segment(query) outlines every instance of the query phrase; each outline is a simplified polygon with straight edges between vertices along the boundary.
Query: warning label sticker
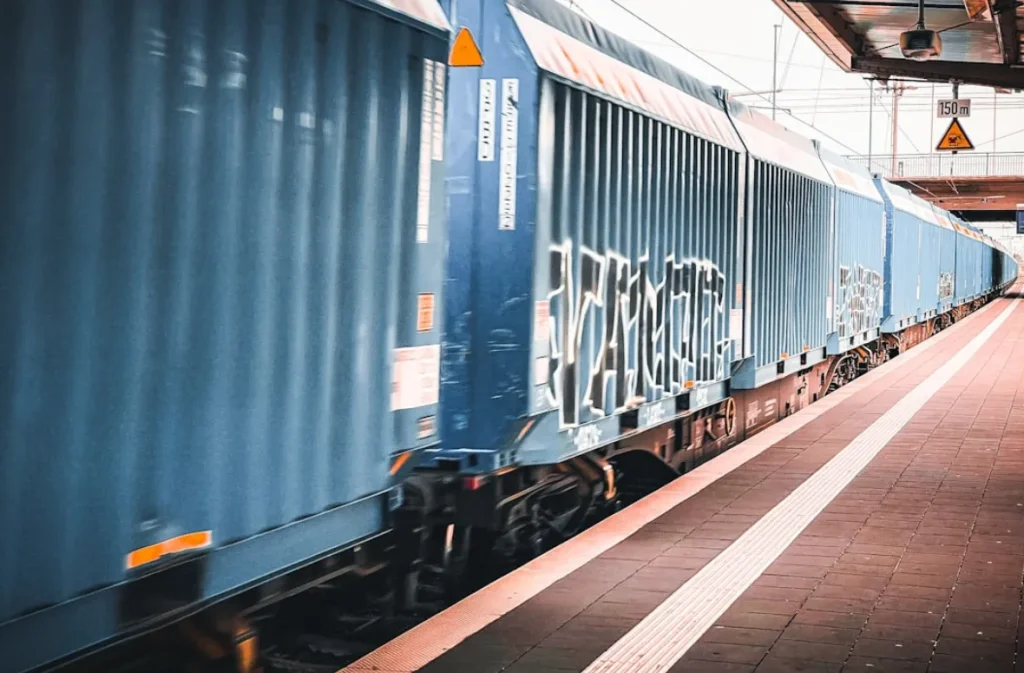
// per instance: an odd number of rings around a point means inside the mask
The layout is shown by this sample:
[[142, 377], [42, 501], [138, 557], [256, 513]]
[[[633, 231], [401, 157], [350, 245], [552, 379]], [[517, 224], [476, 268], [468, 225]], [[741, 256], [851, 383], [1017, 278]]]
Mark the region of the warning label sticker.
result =
[[533, 337], [534, 341], [542, 341], [547, 339], [549, 335], [549, 320], [550, 312], [548, 300], [540, 300], [535, 302], [534, 315], [534, 328]]
[[494, 161], [495, 129], [495, 105], [496, 83], [495, 79], [481, 79], [479, 84], [480, 88], [479, 97], [478, 140], [478, 161], [485, 162], [490, 162]]
[[417, 198], [417, 217], [416, 240], [422, 243], [427, 242], [429, 228], [431, 177], [432, 168], [431, 161], [432, 137], [431, 130], [434, 113], [433, 105], [434, 83], [434, 62], [425, 58], [424, 63], [419, 166], [419, 178]]
[[550, 361], [547, 356], [539, 357], [534, 359], [534, 385], [540, 386], [548, 384], [549, 380]]
[[483, 60], [482, 55], [476, 42], [468, 28], [461, 27], [453, 43], [451, 52], [449, 58], [449, 64], [453, 67], [478, 67], [483, 65]]
[[501, 132], [499, 156], [500, 164], [499, 197], [499, 230], [515, 230], [516, 200], [519, 83], [518, 78], [502, 79], [501, 126]]
[[438, 403], [439, 387], [440, 346], [435, 344], [426, 346], [394, 349], [393, 384], [391, 406], [392, 410], [410, 409]]
[[424, 332], [432, 330], [434, 323], [434, 293], [420, 293], [417, 298], [417, 331]]
[[434, 66], [434, 88], [433, 97], [434, 109], [432, 151], [432, 160], [437, 161], [442, 161], [444, 157], [444, 133], [446, 70], [444, 63], [436, 62]]
[[731, 309], [729, 319], [729, 335], [732, 340], [739, 341], [742, 339], [743, 322], [743, 313], [742, 309]]

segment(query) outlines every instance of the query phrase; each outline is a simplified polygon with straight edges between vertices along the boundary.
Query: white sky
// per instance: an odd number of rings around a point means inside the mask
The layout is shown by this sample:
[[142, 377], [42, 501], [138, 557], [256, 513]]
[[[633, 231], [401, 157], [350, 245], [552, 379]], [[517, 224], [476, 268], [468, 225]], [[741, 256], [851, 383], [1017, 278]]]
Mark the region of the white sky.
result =
[[[819, 138], [828, 147], [843, 154], [869, 153], [869, 88], [862, 76], [842, 72], [768, 0], [732, 0], [728, 3], [709, 0], [617, 0], [668, 35], [670, 40], [632, 17], [612, 0], [571, 0], [575, 8], [597, 22], [703, 80], [726, 88], [734, 95], [742, 93], [746, 87], [766, 93], [772, 85], [773, 24], [782, 24], [779, 51], [779, 107], [789, 109], [800, 122], [780, 112], [777, 120], [807, 136]], [[959, 97], [972, 99], [972, 116], [962, 123], [977, 152], [1024, 152], [1024, 94], [994, 94], [991, 89], [962, 86]], [[900, 154], [931, 152], [949, 121], [935, 118], [931, 84], [909, 84], [918, 88], [906, 92], [900, 102], [897, 149]], [[891, 153], [892, 123], [892, 95], [876, 83], [871, 150], [877, 158]], [[676, 41], [743, 83], [742, 87], [672, 43]], [[747, 95], [739, 98], [758, 107], [770, 108], [770, 100]], [[950, 85], [935, 85], [935, 99], [952, 97]], [[802, 123], [811, 123], [820, 133]]]

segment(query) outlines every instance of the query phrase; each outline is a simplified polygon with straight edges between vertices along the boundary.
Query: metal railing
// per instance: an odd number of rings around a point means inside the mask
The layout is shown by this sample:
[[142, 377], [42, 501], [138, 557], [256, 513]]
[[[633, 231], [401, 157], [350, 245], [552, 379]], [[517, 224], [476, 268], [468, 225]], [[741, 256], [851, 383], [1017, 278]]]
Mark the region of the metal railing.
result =
[[862, 156], [854, 156], [848, 157], [851, 161], [869, 168], [874, 173], [878, 173], [890, 178], [990, 177], [1024, 176], [1024, 152], [1020, 153], [961, 153], [956, 155], [944, 153], [898, 155], [894, 158], [886, 156], [873, 158], [869, 165], [867, 158]]

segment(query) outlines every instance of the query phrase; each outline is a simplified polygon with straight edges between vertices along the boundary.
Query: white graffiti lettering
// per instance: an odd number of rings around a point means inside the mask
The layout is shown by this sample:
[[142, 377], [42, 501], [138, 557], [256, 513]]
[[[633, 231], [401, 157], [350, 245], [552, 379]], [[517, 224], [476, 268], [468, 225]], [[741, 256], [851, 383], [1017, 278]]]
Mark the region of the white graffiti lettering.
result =
[[840, 265], [839, 296], [836, 308], [836, 329], [840, 338], [849, 337], [869, 329], [878, 324], [881, 316], [883, 296], [883, 278], [880, 273], [857, 264], [854, 268]]
[[939, 300], [945, 300], [951, 298], [954, 293], [954, 276], [952, 272], [942, 272], [939, 274], [938, 287], [938, 296]]
[[[550, 249], [549, 337], [550, 351], [549, 401], [560, 410], [560, 427], [575, 427], [581, 423], [581, 405], [587, 405], [594, 416], [605, 416], [683, 391], [687, 381], [708, 382], [724, 379], [729, 341], [723, 316], [725, 309], [725, 277], [714, 264], [703, 260], [676, 261], [672, 256], [665, 258], [657, 284], [650, 279], [653, 269], [646, 254], [635, 263], [611, 249], [602, 254], [581, 246], [577, 260], [570, 240]], [[601, 334], [593, 351], [584, 352], [584, 333], [593, 335], [596, 329]], [[582, 357], [594, 358], [581, 364]]]

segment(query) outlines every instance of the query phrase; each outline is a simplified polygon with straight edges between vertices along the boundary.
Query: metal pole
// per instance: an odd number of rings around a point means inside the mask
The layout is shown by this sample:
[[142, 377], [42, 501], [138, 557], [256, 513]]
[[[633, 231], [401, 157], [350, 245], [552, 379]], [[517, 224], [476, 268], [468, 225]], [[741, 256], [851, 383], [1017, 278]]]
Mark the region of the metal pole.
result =
[[896, 176], [896, 163], [898, 140], [898, 127], [899, 105], [899, 98], [902, 92], [902, 83], [896, 82], [893, 86], [893, 104], [892, 127], [891, 161], [890, 176]]
[[991, 153], [996, 152], [996, 144], [998, 136], [997, 131], [997, 111], [998, 101], [996, 89], [993, 89], [993, 137]]
[[869, 94], [870, 98], [869, 107], [868, 152], [868, 168], [869, 172], [873, 172], [873, 161], [872, 157], [873, 151], [873, 108], [874, 100], [873, 89], [874, 79], [869, 80]]
[[931, 105], [930, 120], [929, 143], [929, 152], [933, 151], [930, 144], [934, 136], [934, 123], [936, 114], [935, 97], [935, 84], [932, 82], [931, 89]]
[[[955, 100], [959, 100], [959, 82], [956, 80], [952, 80], [952, 98]], [[953, 164], [953, 160], [951, 157], [950, 162], [950, 173], [952, 176]], [[954, 156], [958, 153], [954, 149], [950, 154]], [[940, 169], [941, 167], [941, 158], [940, 160]]]
[[777, 84], [777, 71], [778, 49], [779, 38], [778, 35], [781, 28], [780, 24], [773, 25], [773, 60], [772, 83], [772, 119], [776, 120], [776, 106]]

